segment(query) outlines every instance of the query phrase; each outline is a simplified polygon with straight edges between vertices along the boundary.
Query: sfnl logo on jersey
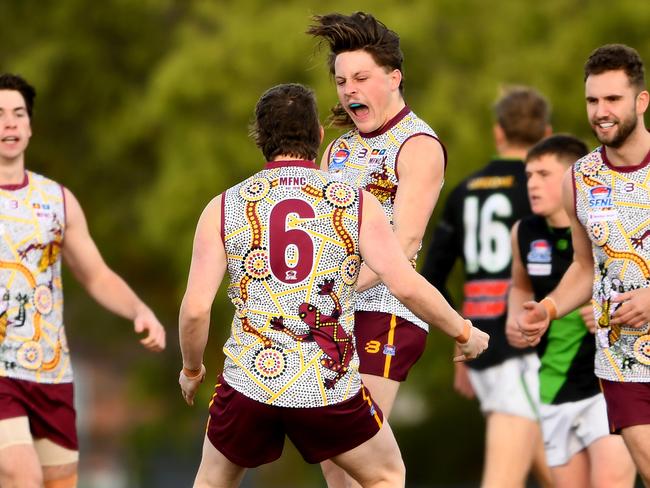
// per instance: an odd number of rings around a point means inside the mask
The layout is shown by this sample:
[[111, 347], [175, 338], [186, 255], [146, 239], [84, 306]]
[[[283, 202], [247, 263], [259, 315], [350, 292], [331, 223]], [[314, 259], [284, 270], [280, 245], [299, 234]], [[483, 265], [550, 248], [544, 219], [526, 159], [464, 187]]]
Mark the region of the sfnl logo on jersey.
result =
[[329, 171], [333, 172], [342, 170], [344, 166], [350, 155], [350, 151], [346, 144], [343, 141], [331, 157], [329, 167]]
[[527, 270], [529, 275], [534, 276], [546, 276], [551, 275], [552, 247], [547, 240], [541, 239], [532, 241], [530, 245], [530, 250], [527, 255]]
[[590, 189], [588, 201], [589, 207], [589, 221], [592, 222], [616, 220], [617, 211], [614, 208], [613, 199], [611, 195], [612, 191], [611, 187], [600, 185]]

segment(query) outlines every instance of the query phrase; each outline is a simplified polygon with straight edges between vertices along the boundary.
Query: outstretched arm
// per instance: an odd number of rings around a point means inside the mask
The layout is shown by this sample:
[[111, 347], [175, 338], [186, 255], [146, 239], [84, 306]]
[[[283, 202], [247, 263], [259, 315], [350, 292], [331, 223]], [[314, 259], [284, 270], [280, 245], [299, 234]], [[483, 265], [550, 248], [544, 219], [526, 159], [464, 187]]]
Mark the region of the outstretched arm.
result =
[[134, 328], [137, 333], [147, 331], [148, 335], [140, 341], [146, 348], [156, 352], [161, 351], [165, 348], [165, 330], [153, 313], [132, 290], [123, 279], [107, 266], [89, 232], [85, 216], [77, 199], [68, 189], [64, 189], [66, 204], [66, 223], [63, 246], [63, 257], [75, 277], [95, 300], [101, 305], [110, 311], [134, 322]]
[[403, 303], [416, 315], [424, 321], [437, 327], [449, 336], [456, 338], [463, 355], [455, 359], [470, 359], [475, 357], [487, 347], [488, 335], [470, 325], [449, 305], [438, 291], [413, 269], [403, 252], [378, 202], [369, 193], [364, 192], [363, 216], [360, 239], [360, 252], [367, 265], [375, 272], [386, 285], [391, 293]]
[[[397, 164], [397, 169], [399, 176], [399, 183], [395, 198], [393, 214], [393, 229], [401, 248], [407, 259], [411, 259], [417, 254], [429, 220], [437, 201], [442, 185], [444, 174], [445, 155], [440, 142], [430, 136], [418, 135], [407, 141], [402, 147]], [[378, 276], [366, 267], [362, 267], [357, 286], [357, 290], [362, 291], [376, 285], [380, 280]]]
[[183, 367], [179, 379], [184, 398], [188, 404], [192, 405], [194, 396], [205, 373], [205, 369], [202, 364], [204, 351], [208, 340], [211, 307], [226, 270], [227, 260], [224, 246], [220, 237], [221, 217], [221, 196], [217, 196], [207, 205], [200, 218], [195, 233], [192, 257], [186, 291], [181, 304], [179, 319], [179, 339], [183, 362]]
[[[590, 300], [592, 294], [593, 274], [593, 259], [591, 242], [583, 226], [577, 218], [574, 200], [573, 177], [571, 167], [564, 176], [562, 197], [565, 209], [571, 220], [572, 241], [574, 252], [573, 261], [557, 286], [548, 296], [552, 305], [556, 310], [557, 317], [561, 317], [576, 309]], [[522, 333], [530, 345], [536, 345], [548, 327], [551, 319], [547, 308], [538, 302], [530, 301], [523, 304], [524, 309], [517, 317], [517, 323]]]

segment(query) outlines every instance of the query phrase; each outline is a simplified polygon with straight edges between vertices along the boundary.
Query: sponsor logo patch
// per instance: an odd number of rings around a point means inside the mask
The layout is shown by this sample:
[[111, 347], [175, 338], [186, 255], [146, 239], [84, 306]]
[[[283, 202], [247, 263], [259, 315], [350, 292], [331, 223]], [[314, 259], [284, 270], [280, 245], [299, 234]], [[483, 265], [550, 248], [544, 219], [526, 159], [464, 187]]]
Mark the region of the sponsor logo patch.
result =
[[344, 166], [350, 155], [350, 150], [343, 143], [334, 153], [331, 157], [329, 167], [329, 172], [338, 171], [342, 170]]
[[613, 207], [613, 200], [611, 197], [611, 188], [607, 186], [601, 185], [602, 186], [597, 186], [589, 190], [589, 198], [588, 202], [590, 208], [595, 209], [600, 209], [609, 208]]
[[551, 252], [552, 250], [551, 246], [547, 240], [542, 239], [538, 239], [531, 242], [530, 246], [530, 250], [527, 255], [528, 262], [537, 263], [550, 263], [552, 256]]

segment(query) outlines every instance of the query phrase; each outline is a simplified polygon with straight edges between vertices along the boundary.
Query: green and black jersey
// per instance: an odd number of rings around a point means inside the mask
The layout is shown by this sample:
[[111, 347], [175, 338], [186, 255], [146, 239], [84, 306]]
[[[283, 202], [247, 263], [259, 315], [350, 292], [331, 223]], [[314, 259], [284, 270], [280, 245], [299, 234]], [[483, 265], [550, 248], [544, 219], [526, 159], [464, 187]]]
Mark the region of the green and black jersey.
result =
[[[539, 377], [541, 402], [548, 404], [557, 404], [584, 399], [597, 394], [600, 390], [594, 371], [595, 339], [588, 331], [578, 311], [574, 310], [570, 314], [553, 321], [536, 348], [541, 362]], [[553, 290], [572, 261], [573, 253], [571, 241], [570, 228], [550, 228], [543, 217], [530, 216], [521, 220], [517, 235], [521, 259], [531, 282], [536, 300], [540, 300]]]
[[483, 168], [470, 176], [458, 185], [448, 197], [441, 219], [434, 232], [421, 274], [440, 291], [451, 304], [451, 298], [446, 288], [446, 282], [458, 258], [462, 259], [464, 267], [463, 305], [459, 308], [463, 317], [471, 320], [474, 325], [490, 335], [490, 344], [487, 350], [477, 358], [467, 363], [468, 367], [474, 370], [481, 370], [501, 364], [510, 358], [532, 353], [532, 349], [518, 349], [508, 343], [505, 334], [505, 326], [512, 254], [510, 238], [510, 231], [515, 222], [532, 213], [527, 195], [524, 161], [512, 159], [494, 159]]

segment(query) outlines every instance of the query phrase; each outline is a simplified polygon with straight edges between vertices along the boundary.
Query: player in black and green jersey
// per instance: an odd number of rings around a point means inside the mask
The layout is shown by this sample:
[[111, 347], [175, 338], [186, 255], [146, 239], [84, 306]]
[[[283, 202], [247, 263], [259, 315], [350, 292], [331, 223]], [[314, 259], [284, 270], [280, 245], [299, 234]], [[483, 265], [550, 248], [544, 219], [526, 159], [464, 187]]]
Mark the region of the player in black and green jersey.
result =
[[[557, 487], [597, 486], [610, 487], [631, 487], [634, 483], [634, 466], [621, 438], [609, 434], [606, 407], [594, 370], [595, 340], [590, 330], [595, 326], [591, 304], [553, 321], [536, 348], [541, 363], [539, 374], [541, 407], [540, 414], [546, 454]], [[532, 298], [539, 301], [554, 289], [573, 259], [569, 219], [562, 204], [561, 194], [562, 178], [569, 165], [589, 152], [584, 143], [573, 136], [559, 134], [544, 139], [530, 149], [526, 161], [528, 195], [534, 215], [522, 219], [512, 228], [512, 287], [509, 295], [506, 334], [511, 345], [523, 347], [528, 345], [514, 322], [524, 303]]]
[[531, 468], [541, 486], [552, 487], [550, 471], [545, 461], [538, 416], [538, 357], [532, 349], [518, 349], [509, 345], [504, 334], [511, 264], [510, 231], [513, 224], [531, 213], [526, 191], [524, 160], [529, 148], [551, 133], [550, 107], [545, 97], [532, 87], [516, 86], [505, 91], [495, 104], [493, 132], [496, 155], [484, 167], [470, 175], [451, 191], [440, 220], [434, 231], [421, 274], [451, 300], [446, 284], [456, 261], [462, 259], [464, 279], [462, 313], [490, 333], [491, 343], [483, 358], [465, 364], [454, 363], [454, 389], [467, 398], [476, 397], [485, 418], [485, 453], [481, 488], [524, 488]]

